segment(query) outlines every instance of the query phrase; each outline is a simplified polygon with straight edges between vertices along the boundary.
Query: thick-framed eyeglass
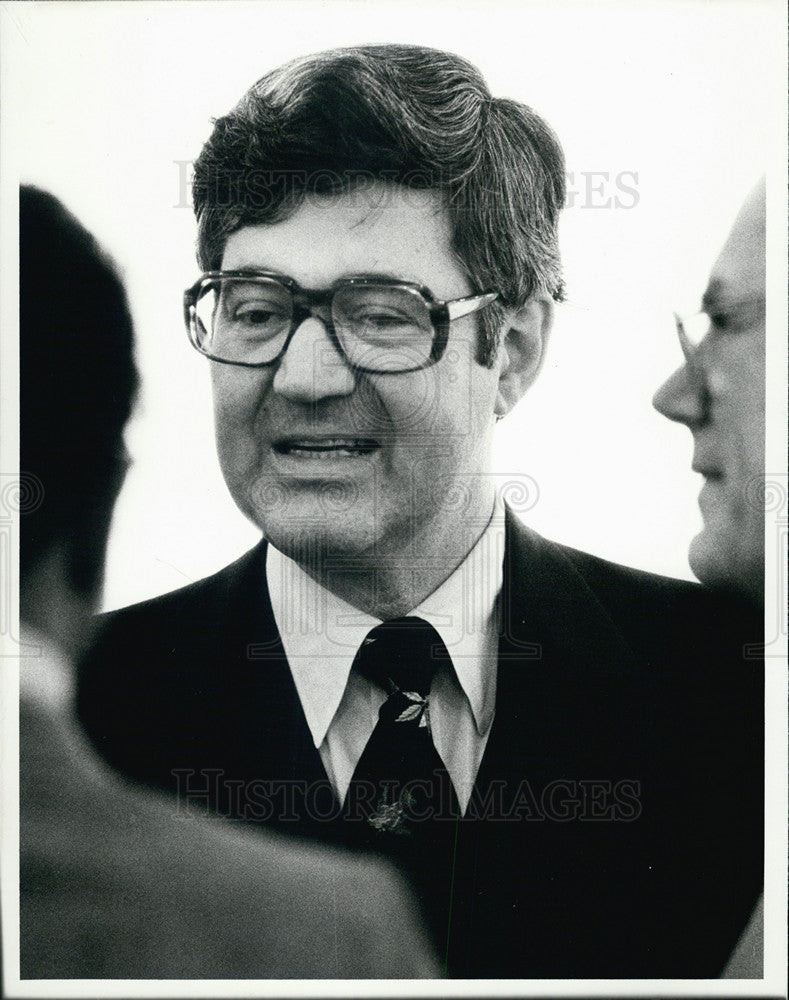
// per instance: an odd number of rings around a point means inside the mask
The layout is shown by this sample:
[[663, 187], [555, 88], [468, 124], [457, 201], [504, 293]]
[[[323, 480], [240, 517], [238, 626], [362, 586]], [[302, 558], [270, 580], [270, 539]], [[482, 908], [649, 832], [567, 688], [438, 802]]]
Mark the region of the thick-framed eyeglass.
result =
[[269, 271], [215, 271], [206, 273], [184, 293], [185, 320], [191, 343], [201, 354], [215, 361], [254, 368], [272, 366], [281, 359], [298, 327], [313, 314], [323, 322], [332, 343], [355, 371], [379, 374], [415, 372], [441, 360], [448, 341], [451, 322], [487, 307], [498, 298], [498, 292], [488, 292], [452, 300], [437, 300], [426, 287], [413, 283], [373, 277], [355, 277], [341, 280], [326, 290], [307, 290], [288, 277]]

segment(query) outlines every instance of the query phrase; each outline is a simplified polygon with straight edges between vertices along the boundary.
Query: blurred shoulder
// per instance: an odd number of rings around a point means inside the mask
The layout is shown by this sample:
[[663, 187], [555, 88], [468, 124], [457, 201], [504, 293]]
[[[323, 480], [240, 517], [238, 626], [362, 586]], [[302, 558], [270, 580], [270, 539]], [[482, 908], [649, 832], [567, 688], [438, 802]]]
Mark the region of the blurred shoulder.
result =
[[421, 978], [439, 975], [412, 896], [394, 872], [374, 859], [189, 811], [175, 798], [123, 782], [105, 767], [79, 738], [70, 744], [57, 729], [60, 753], [49, 757], [45, 771], [26, 772], [21, 848], [22, 974], [32, 978]]

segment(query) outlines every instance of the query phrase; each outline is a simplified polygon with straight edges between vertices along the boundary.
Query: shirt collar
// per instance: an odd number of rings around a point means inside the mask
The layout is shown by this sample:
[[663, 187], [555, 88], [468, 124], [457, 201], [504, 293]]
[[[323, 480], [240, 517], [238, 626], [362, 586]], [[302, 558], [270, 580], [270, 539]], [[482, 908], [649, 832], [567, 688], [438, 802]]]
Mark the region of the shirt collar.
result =
[[[273, 612], [298, 693], [316, 748], [321, 746], [344, 693], [355, 655], [365, 636], [382, 621], [357, 609], [314, 581], [297, 563], [269, 544], [267, 551], [266, 576]], [[438, 632], [448, 649], [458, 681], [469, 702], [478, 732], [484, 736], [492, 723], [495, 706], [495, 675], [498, 641], [497, 598], [502, 586], [504, 545], [504, 509], [498, 500], [491, 519], [475, 545], [454, 572], [409, 614], [425, 618]]]
[[410, 613], [429, 621], [440, 635], [451, 657], [457, 679], [470, 704], [477, 730], [482, 737], [490, 728], [495, 708], [495, 675], [498, 653], [498, 599], [503, 579], [504, 533], [504, 511], [497, 505], [487, 527], [465, 559], [445, 581]]

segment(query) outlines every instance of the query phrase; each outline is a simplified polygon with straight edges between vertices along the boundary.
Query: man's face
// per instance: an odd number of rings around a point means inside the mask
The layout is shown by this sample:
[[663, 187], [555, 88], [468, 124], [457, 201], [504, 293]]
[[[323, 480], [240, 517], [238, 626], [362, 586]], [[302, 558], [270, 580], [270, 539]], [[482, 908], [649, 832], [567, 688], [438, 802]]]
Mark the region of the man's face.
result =
[[699, 501], [705, 527], [691, 542], [689, 561], [694, 574], [705, 584], [733, 587], [758, 599], [763, 597], [764, 518], [763, 497], [765, 414], [765, 207], [763, 185], [748, 198], [713, 269], [702, 304], [710, 320], [710, 329], [687, 364], [672, 375], [657, 392], [653, 403], [661, 413], [688, 426], [694, 438], [693, 469], [705, 476]]
[[[501, 361], [486, 369], [474, 361], [477, 343], [476, 317], [468, 316], [452, 322], [445, 356], [430, 368], [403, 374], [365, 374], [352, 371], [335, 349], [320, 318], [310, 317], [297, 329], [282, 360], [270, 368], [253, 369], [214, 363], [212, 369], [218, 451], [223, 473], [235, 502], [276, 547], [298, 559], [305, 545], [322, 545], [327, 553], [365, 558], [434, 553], [469, 521], [486, 522], [492, 508], [493, 490], [487, 470]], [[263, 269], [294, 278], [305, 289], [325, 289], [339, 279], [357, 276], [383, 276], [423, 284], [439, 299], [461, 298], [475, 291], [451, 252], [449, 223], [438, 194], [382, 185], [362, 191], [310, 198], [285, 222], [245, 227], [229, 236], [222, 261], [223, 270]]]

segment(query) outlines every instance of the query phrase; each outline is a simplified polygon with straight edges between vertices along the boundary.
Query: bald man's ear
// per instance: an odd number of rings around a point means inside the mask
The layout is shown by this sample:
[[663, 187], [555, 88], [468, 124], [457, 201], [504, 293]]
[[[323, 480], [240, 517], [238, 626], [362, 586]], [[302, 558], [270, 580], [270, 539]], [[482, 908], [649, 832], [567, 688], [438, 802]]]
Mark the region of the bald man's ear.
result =
[[500, 370], [499, 385], [495, 406], [495, 414], [499, 417], [506, 415], [519, 401], [537, 377], [544, 359], [554, 316], [554, 301], [547, 296], [534, 296], [522, 307], [507, 313], [502, 340], [496, 360]]

